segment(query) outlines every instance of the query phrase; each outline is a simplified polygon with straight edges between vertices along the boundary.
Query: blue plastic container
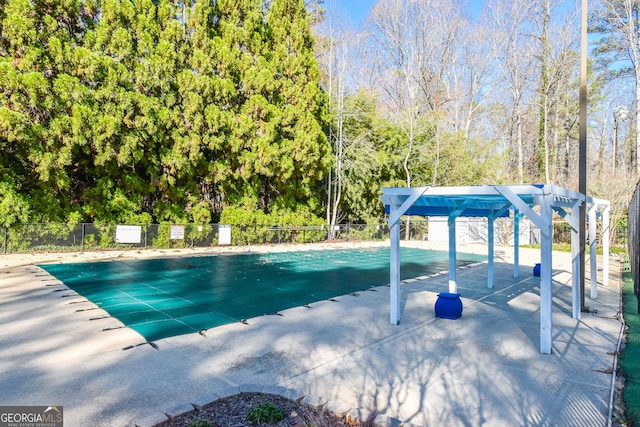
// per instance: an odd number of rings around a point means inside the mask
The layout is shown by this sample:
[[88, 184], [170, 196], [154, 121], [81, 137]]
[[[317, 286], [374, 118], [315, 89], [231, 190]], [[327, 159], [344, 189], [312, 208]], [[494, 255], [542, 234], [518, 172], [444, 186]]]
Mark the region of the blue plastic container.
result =
[[533, 276], [536, 277], [540, 277], [540, 263], [536, 263], [533, 269]]
[[440, 318], [453, 319], [453, 320], [457, 319], [461, 316], [463, 309], [463, 305], [460, 299], [460, 295], [456, 293], [440, 293], [434, 307], [435, 311], [435, 316]]

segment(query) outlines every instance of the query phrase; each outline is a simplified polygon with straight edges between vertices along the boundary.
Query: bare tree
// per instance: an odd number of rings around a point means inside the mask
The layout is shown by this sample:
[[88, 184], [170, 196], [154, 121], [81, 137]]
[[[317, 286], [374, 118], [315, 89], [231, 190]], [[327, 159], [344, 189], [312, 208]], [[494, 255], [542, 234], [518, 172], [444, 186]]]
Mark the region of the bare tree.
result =
[[415, 0], [381, 0], [374, 7], [371, 13], [371, 23], [374, 28], [373, 37], [377, 53], [378, 83], [384, 92], [384, 96], [389, 112], [404, 131], [408, 141], [403, 163], [407, 188], [412, 186], [412, 176], [409, 164], [416, 136], [421, 131], [416, 126], [418, 115], [422, 112], [423, 102], [419, 96], [419, 75], [421, 64], [426, 60], [422, 56], [422, 50], [418, 42], [419, 38], [417, 34], [420, 30], [417, 26], [415, 17], [412, 13], [411, 7], [417, 5]]
[[[372, 28], [372, 46], [375, 53], [375, 63], [377, 82], [382, 91], [382, 99], [391, 118], [403, 131], [407, 139], [403, 163], [402, 163], [407, 187], [411, 187], [413, 178], [410, 164], [417, 138], [423, 130], [419, 126], [418, 116], [426, 111], [426, 102], [420, 95], [420, 73], [426, 59], [423, 55], [423, 49], [420, 43], [423, 38], [420, 33], [427, 30], [417, 24], [420, 20], [415, 14], [420, 12], [420, 0], [379, 0], [373, 8], [370, 17]], [[406, 222], [406, 237], [409, 238], [410, 224]]]
[[[377, 54], [377, 67], [378, 85], [383, 89], [383, 99], [387, 102], [388, 110], [405, 131], [408, 142], [403, 167], [405, 172], [407, 186], [413, 185], [410, 162], [417, 139], [427, 130], [426, 126], [437, 125], [434, 138], [435, 160], [431, 182], [437, 184], [439, 130], [445, 127], [447, 123], [439, 124], [447, 115], [446, 107], [453, 99], [463, 99], [459, 89], [461, 74], [465, 67], [464, 55], [472, 53], [471, 49], [465, 50], [462, 35], [469, 21], [464, 14], [466, 3], [452, 0], [379, 0], [371, 12], [372, 37]], [[468, 79], [469, 92], [479, 91], [478, 84], [481, 73]], [[448, 122], [459, 128], [460, 122], [455, 115]]]
[[530, 36], [532, 32], [531, 21], [531, 2], [527, 0], [488, 0], [486, 12], [482, 19], [485, 25], [493, 31], [493, 48], [495, 63], [499, 71], [501, 81], [509, 95], [508, 104], [511, 110], [510, 119], [510, 144], [515, 147], [517, 175], [520, 183], [524, 183], [525, 177], [525, 153], [523, 129], [525, 125], [524, 115], [533, 93], [532, 88], [535, 77], [535, 47]]
[[328, 195], [326, 216], [330, 239], [335, 236], [335, 228], [339, 221], [343, 187], [344, 173], [343, 168], [346, 142], [344, 128], [345, 112], [345, 98], [347, 94], [348, 70], [349, 57], [351, 48], [349, 44], [353, 37], [353, 31], [349, 29], [344, 17], [333, 1], [329, 3], [329, 13], [325, 12], [325, 18], [318, 38], [323, 42], [318, 58], [320, 67], [323, 73], [324, 84], [329, 97], [330, 114], [334, 120], [329, 130], [329, 138], [334, 150], [334, 162], [330, 170], [327, 186]]
[[450, 85], [450, 95], [451, 101], [447, 107], [448, 124], [453, 132], [462, 131], [468, 137], [472, 136], [473, 126], [480, 118], [480, 114], [486, 109], [487, 102], [494, 93], [493, 87], [495, 82], [494, 64], [491, 60], [491, 43], [489, 43], [490, 33], [484, 28], [477, 24], [469, 22], [466, 26], [467, 30], [462, 34], [454, 55], [455, 60], [447, 72], [447, 79]]
[[[599, 40], [599, 46], [596, 51], [600, 60], [604, 65], [609, 67], [616, 77], [630, 77], [634, 80], [635, 107], [634, 116], [638, 118], [640, 110], [640, 3], [633, 0], [601, 0], [600, 2], [603, 7], [596, 9], [592, 17], [594, 29], [606, 35]], [[632, 171], [637, 179], [640, 174], [640, 121], [635, 119], [635, 142], [632, 146]]]
[[550, 171], [548, 129], [549, 127], [548, 118], [550, 94], [551, 89], [549, 64], [551, 47], [549, 37], [549, 29], [551, 18], [551, 0], [539, 0], [535, 5], [539, 7], [537, 23], [539, 36], [540, 54], [539, 52], [540, 70], [540, 113], [539, 144], [538, 151], [543, 160], [543, 165], [545, 176], [545, 182], [549, 184], [551, 180]]
[[571, 110], [563, 110], [560, 104], [561, 98], [568, 99], [565, 95], [568, 89], [572, 91], [570, 98], [575, 100], [576, 87], [571, 86], [571, 81], [575, 73], [578, 58], [575, 52], [578, 51], [577, 11], [575, 8], [559, 9], [565, 2], [558, 0], [532, 0], [532, 13], [535, 31], [532, 35], [537, 45], [537, 56], [540, 72], [538, 77], [539, 99], [538, 166], [539, 171], [544, 175], [545, 183], [550, 183], [559, 176], [558, 169], [554, 167], [559, 156], [560, 138], [562, 131], [566, 128], [563, 115]]

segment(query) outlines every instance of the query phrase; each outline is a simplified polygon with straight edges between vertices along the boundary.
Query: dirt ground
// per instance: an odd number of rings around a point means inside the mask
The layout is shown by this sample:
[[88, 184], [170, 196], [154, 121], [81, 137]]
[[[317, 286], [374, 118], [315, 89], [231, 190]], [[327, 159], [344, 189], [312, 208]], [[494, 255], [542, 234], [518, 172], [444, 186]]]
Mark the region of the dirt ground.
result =
[[[183, 427], [187, 426], [208, 427], [238, 427], [242, 426], [277, 427], [298, 427], [307, 426], [330, 427], [356, 427], [374, 425], [369, 423], [362, 423], [344, 414], [338, 415], [322, 408], [318, 408], [274, 394], [254, 393], [240, 393], [211, 403], [200, 410], [174, 418], [156, 426], [157, 427]], [[264, 403], [269, 403], [281, 410], [285, 418], [277, 423], [263, 423], [255, 424], [247, 420], [248, 411]]]

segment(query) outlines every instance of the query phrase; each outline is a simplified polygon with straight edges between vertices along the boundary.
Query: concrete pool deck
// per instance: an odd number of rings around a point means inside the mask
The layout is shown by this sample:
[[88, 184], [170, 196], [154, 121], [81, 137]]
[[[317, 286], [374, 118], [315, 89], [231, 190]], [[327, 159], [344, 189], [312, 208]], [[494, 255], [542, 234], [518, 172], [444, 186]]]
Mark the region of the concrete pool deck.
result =
[[[539, 250], [520, 249], [520, 279], [513, 279], [513, 248], [497, 247], [493, 290], [486, 287], [487, 264], [478, 264], [458, 271], [458, 288], [464, 303], [463, 316], [457, 320], [435, 318], [433, 308], [438, 292], [447, 292], [447, 274], [407, 281], [402, 287], [403, 312], [400, 326], [389, 325], [389, 288], [385, 286], [283, 311], [282, 315], [264, 316], [195, 334], [166, 338], [147, 345], [141, 337], [34, 265], [47, 262], [78, 262], [109, 258], [195, 255], [203, 250], [132, 251], [103, 253], [6, 255], [0, 258], [0, 405], [63, 405], [66, 426], [150, 426], [180, 412], [241, 391], [272, 392], [326, 406], [339, 413], [349, 411], [363, 419], [376, 416], [382, 425], [467, 426], [606, 426], [609, 419], [615, 354], [621, 331], [619, 264], [611, 262], [609, 286], [598, 285], [598, 299], [585, 298], [592, 311], [575, 320], [571, 316], [571, 254], [553, 252], [553, 344], [551, 356], [539, 353], [539, 278], [532, 276], [532, 268], [539, 258]], [[486, 253], [486, 246], [460, 245], [458, 251]], [[291, 249], [328, 248], [332, 245], [303, 245]], [[444, 249], [443, 245], [415, 243], [427, 248]], [[258, 247], [251, 250], [277, 250], [282, 247]], [[248, 250], [244, 248], [224, 248], [224, 252]]]

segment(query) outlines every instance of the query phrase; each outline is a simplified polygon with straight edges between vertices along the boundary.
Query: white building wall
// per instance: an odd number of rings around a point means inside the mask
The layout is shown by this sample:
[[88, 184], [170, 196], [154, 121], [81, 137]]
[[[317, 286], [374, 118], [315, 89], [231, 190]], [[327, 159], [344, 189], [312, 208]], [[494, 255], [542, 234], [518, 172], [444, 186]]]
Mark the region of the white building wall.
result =
[[[487, 218], [477, 217], [461, 217], [456, 219], [456, 243], [487, 243], [488, 228], [487, 223]], [[428, 217], [428, 236], [426, 240], [436, 242], [448, 242], [448, 217]], [[514, 241], [513, 236], [513, 229], [514, 223], [513, 218], [500, 218], [495, 221], [494, 226], [495, 243], [513, 245]], [[524, 218], [520, 220], [520, 245], [526, 245], [539, 243], [539, 231], [530, 220]]]

